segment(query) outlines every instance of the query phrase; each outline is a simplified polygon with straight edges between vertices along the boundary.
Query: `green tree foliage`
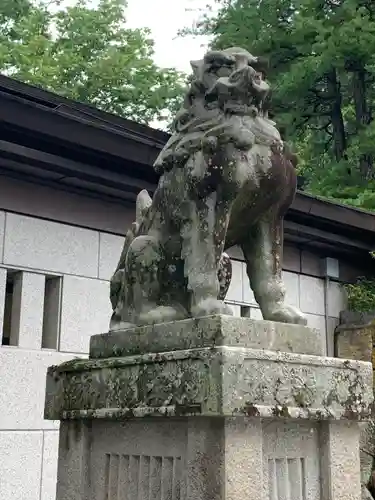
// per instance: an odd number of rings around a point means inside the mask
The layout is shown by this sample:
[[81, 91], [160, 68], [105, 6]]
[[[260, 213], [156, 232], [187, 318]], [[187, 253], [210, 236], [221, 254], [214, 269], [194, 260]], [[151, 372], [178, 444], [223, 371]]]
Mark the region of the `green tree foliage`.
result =
[[373, 115], [375, 98], [375, 2], [370, 0], [220, 0], [218, 10], [205, 12], [199, 25], [192, 31], [198, 34], [210, 34], [213, 38], [213, 46], [218, 48], [226, 46], [242, 46], [257, 55], [268, 57], [270, 66], [268, 77], [273, 85], [273, 109], [276, 120], [285, 132], [288, 140], [293, 143], [300, 156], [300, 173], [307, 177], [308, 188], [311, 192], [361, 207], [375, 209], [375, 124]]
[[104, 110], [145, 123], [158, 119], [165, 119], [168, 115], [167, 109], [174, 109], [179, 103], [182, 90], [182, 75], [172, 69], [158, 68], [153, 61], [153, 42], [147, 29], [128, 29], [126, 24], [124, 0], [99, 0], [94, 8], [88, 0], [78, 0], [70, 7], [59, 8], [57, 1], [29, 0], [0, 0], [0, 72], [27, 83], [39, 86], [67, 97], [94, 105]]

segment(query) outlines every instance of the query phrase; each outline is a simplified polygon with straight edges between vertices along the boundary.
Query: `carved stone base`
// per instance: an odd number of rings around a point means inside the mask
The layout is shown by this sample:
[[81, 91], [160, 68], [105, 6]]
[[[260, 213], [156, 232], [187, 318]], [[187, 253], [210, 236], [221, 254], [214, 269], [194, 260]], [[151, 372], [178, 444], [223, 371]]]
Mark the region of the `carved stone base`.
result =
[[[302, 327], [224, 317], [190, 320], [190, 338], [186, 321], [154, 327], [154, 339], [159, 353], [135, 354], [152, 342], [152, 330], [138, 329], [126, 339], [113, 334], [92, 341], [92, 359], [72, 361], [48, 370], [45, 418], [62, 420], [60, 443], [57, 500], [236, 500], [241, 498], [280, 500], [360, 499], [359, 440], [358, 422], [368, 418], [372, 401], [372, 366], [368, 363], [321, 357], [302, 353], [302, 342], [297, 333], [305, 333], [307, 349], [312, 349], [314, 332]], [[280, 352], [262, 349], [266, 337], [269, 345], [284, 345], [286, 350], [299, 352]], [[101, 359], [101, 354], [116, 345], [123, 356]], [[291, 342], [286, 342], [288, 328]], [[273, 343], [269, 339], [273, 328]], [[177, 350], [178, 338], [182, 347]]]

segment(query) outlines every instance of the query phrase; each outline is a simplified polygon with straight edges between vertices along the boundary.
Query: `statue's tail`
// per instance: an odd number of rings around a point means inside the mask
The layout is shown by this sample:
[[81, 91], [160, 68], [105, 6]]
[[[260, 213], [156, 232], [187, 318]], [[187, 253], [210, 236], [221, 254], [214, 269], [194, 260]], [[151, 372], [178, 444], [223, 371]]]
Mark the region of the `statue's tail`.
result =
[[148, 190], [142, 190], [138, 195], [136, 201], [136, 222], [139, 226], [147, 213], [152, 203], [152, 199], [147, 191]]
[[126, 257], [130, 246], [132, 242], [137, 235], [141, 224], [147, 213], [152, 203], [152, 199], [146, 190], [142, 190], [138, 195], [136, 201], [136, 220], [126, 234], [123, 247], [115, 272], [110, 281], [110, 298], [114, 311], [120, 299], [121, 290], [123, 285]]

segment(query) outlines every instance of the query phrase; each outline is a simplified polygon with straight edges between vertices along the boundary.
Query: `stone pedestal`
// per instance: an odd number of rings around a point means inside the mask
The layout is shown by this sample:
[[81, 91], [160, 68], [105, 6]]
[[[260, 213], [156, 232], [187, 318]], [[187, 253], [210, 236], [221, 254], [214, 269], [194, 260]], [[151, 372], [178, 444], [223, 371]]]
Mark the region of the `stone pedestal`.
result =
[[372, 400], [372, 368], [370, 363], [322, 357], [317, 332], [306, 327], [219, 316], [140, 328], [123, 334], [119, 332], [92, 337], [90, 360], [74, 360], [48, 370], [45, 418], [61, 420], [57, 500], [290, 500], [359, 500], [361, 495], [359, 455], [359, 422], [369, 417]]

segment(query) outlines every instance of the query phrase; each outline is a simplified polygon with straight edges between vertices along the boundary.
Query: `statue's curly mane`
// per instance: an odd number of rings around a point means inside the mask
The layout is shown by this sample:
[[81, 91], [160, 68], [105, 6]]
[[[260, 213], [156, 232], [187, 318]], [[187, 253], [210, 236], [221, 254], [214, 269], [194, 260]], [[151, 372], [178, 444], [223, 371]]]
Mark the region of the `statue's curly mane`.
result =
[[216, 143], [215, 138], [222, 142], [232, 142], [237, 148], [250, 149], [255, 142], [271, 146], [275, 141], [281, 143], [280, 136], [272, 121], [268, 119], [266, 103], [270, 90], [268, 83], [263, 79], [265, 63], [244, 50], [235, 47], [226, 50], [208, 52], [204, 59], [191, 62], [193, 73], [183, 104], [176, 116], [172, 126], [173, 134], [154, 164], [155, 169], [159, 174], [168, 171], [175, 166], [183, 167], [190, 156], [201, 149], [213, 147]]

